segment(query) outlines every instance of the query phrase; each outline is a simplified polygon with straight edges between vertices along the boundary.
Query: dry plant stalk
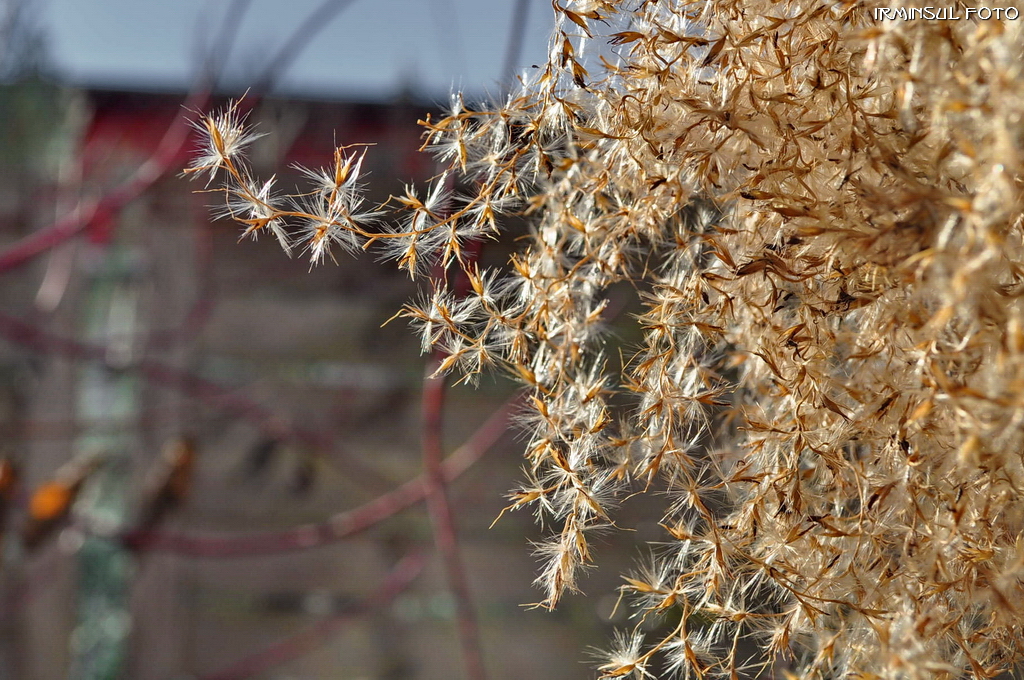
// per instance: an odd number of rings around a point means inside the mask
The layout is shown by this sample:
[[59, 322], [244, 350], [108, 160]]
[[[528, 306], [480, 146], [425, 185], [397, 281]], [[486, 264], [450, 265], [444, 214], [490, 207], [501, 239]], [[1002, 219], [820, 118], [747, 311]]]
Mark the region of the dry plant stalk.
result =
[[[358, 154], [341, 148], [332, 169], [306, 172], [318, 188], [302, 197], [279, 197], [247, 173], [239, 151], [252, 136], [233, 111], [206, 119], [207, 147], [190, 170], [225, 175], [226, 211], [254, 234], [269, 230], [319, 261], [336, 245], [352, 250], [376, 246], [417, 278], [432, 264], [465, 265], [472, 291], [460, 299], [439, 283], [428, 299], [403, 311], [419, 330], [424, 349], [441, 349], [444, 367], [470, 378], [491, 365], [508, 369], [530, 394], [527, 480], [510, 507], [530, 507], [555, 531], [539, 549], [544, 606], [554, 607], [591, 559], [592, 534], [611, 525], [615, 502], [636, 489], [665, 492], [665, 539], [622, 588], [638, 619], [599, 663], [605, 677], [732, 677], [755, 674], [782, 659], [798, 678], [991, 677], [1021, 662], [1024, 559], [1024, 248], [1021, 208], [1024, 21], [875, 21], [872, 3], [798, 0], [557, 1], [549, 61], [505, 101], [477, 111], [456, 95], [445, 117], [426, 121], [426, 147], [449, 168], [426, 192], [397, 198], [398, 220], [383, 221], [384, 207], [361, 207]], [[622, 371], [613, 366], [603, 316], [609, 285], [629, 281], [644, 300], [643, 341]], [[461, 257], [466, 242], [497, 235], [510, 212], [532, 219], [532, 239], [505, 271], [478, 271]], [[452, 197], [448, 175], [460, 177], [469, 194]], [[662, 619], [660, 634], [641, 623]]]

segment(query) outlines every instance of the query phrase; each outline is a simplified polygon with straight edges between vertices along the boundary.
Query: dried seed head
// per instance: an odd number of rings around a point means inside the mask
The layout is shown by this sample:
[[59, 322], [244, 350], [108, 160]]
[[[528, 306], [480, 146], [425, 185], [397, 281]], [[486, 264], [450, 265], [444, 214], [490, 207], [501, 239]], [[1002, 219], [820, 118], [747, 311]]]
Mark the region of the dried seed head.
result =
[[[333, 247], [374, 248], [420, 277], [427, 262], [465, 268], [472, 292], [461, 300], [443, 287], [403, 312], [419, 331], [424, 351], [438, 347], [450, 355], [443, 367], [471, 378], [490, 365], [502, 366], [527, 389], [528, 481], [510, 507], [530, 505], [554, 532], [539, 548], [544, 606], [554, 606], [592, 559], [590, 535], [611, 525], [617, 500], [636, 490], [665, 493], [666, 547], [626, 583], [637, 613], [674, 617], [678, 627], [660, 642], [622, 635], [600, 666], [607, 677], [654, 676], [662, 656], [670, 675], [740, 677], [786, 656], [796, 677], [989, 677], [1024, 661], [1021, 618], [1024, 518], [1024, 400], [1022, 158], [1024, 23], [1003, 20], [905, 21], [892, 10], [859, 2], [824, 4], [807, 0], [680, 0], [638, 3], [558, 1], [549, 61], [500, 104], [475, 110], [457, 96], [442, 117], [425, 121], [426, 145], [448, 169], [430, 188], [395, 199], [395, 219], [383, 224], [357, 216], [359, 163], [342, 154], [332, 170], [310, 172], [314, 195], [287, 211], [235, 164], [248, 135], [233, 109], [202, 124], [209, 138], [192, 172], [225, 170], [230, 211], [247, 225], [289, 230], [317, 262]], [[466, 241], [501, 233], [510, 214], [526, 215], [533, 231], [503, 272], [478, 273], [463, 251]], [[622, 282], [637, 293], [640, 315], [609, 321]], [[749, 662], [739, 655], [743, 638], [761, 652]]]

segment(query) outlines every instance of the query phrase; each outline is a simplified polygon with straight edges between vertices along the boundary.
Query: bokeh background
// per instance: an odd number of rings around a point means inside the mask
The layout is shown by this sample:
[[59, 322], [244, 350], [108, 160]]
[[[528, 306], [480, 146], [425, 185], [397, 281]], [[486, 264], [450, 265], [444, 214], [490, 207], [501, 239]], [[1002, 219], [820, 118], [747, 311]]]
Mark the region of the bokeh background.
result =
[[[288, 259], [272, 239], [238, 242], [239, 226], [209, 217], [217, 198], [179, 175], [195, 145], [183, 121], [190, 110], [218, 108], [245, 92], [250, 121], [266, 134], [250, 150], [255, 171], [289, 189], [301, 182], [293, 167], [328, 164], [336, 144], [369, 143], [370, 197], [381, 200], [435, 174], [415, 121], [445, 105], [453, 88], [474, 102], [502, 96], [516, 75], [545, 59], [551, 12], [549, 0], [224, 0], [6, 0], [0, 28], [0, 514], [3, 546], [0, 568], [0, 679], [468, 678], [460, 649], [460, 617], [423, 503], [421, 402], [427, 359], [403, 321], [381, 325], [420, 291], [390, 264], [346, 256], [312, 270], [303, 258]], [[585, 650], [605, 644], [617, 619], [615, 589], [634, 558], [630, 544], [658, 536], [659, 528], [627, 502], [620, 523], [634, 532], [609, 534], [596, 548], [603, 567], [583, 582], [588, 595], [568, 597], [555, 613], [524, 606], [539, 600], [529, 542], [543, 533], [527, 513], [507, 514], [491, 528], [520, 477], [522, 439], [506, 426], [517, 398], [512, 383], [497, 375], [446, 392], [443, 449], [452, 456], [449, 493], [486, 675], [491, 678], [593, 678]], [[510, 222], [506, 239], [485, 245], [483, 264], [503, 265], [529, 226]]]

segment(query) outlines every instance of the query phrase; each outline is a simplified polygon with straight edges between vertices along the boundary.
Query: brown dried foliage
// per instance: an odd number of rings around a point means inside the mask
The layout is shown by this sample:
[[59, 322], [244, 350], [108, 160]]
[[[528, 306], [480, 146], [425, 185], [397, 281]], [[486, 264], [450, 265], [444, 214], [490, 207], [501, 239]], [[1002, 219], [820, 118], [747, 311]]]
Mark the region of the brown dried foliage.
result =
[[[1024, 89], [1021, 21], [873, 21], [870, 3], [791, 0], [581, 1], [556, 4], [549, 63], [503, 103], [472, 111], [457, 96], [445, 118], [425, 121], [428, 148], [449, 168], [424, 200], [411, 191], [398, 201], [401, 224], [371, 225], [379, 209], [354, 219], [358, 162], [340, 150], [335, 169], [311, 174], [320, 189], [283, 209], [219, 144], [246, 134], [210, 119], [211, 145], [194, 169], [227, 172], [228, 208], [255, 232], [270, 228], [322, 258], [324, 237], [352, 248], [378, 246], [417, 276], [424, 262], [459, 264], [465, 242], [498, 234], [506, 213], [526, 214], [533, 222], [532, 239], [503, 272], [480, 272], [467, 265], [472, 291], [459, 299], [440, 285], [424, 303], [405, 309], [428, 348], [446, 352], [444, 367], [470, 377], [491, 365], [507, 367], [530, 394], [527, 482], [513, 497], [513, 508], [530, 507], [556, 530], [540, 548], [545, 605], [553, 607], [591, 559], [591, 536], [611, 524], [616, 501], [634, 490], [667, 490], [664, 542], [622, 588], [642, 623], [622, 634], [600, 663], [604, 676], [734, 677], [783, 662], [799, 677], [991, 677], [1020, 663], [1024, 564], [1024, 267], [1021, 195]], [[632, 281], [646, 306], [639, 319], [644, 339], [623, 371], [610, 368], [604, 314], [609, 286]], [[476, 188], [445, 213], [449, 172]], [[643, 620], [664, 618], [669, 632], [651, 636]], [[742, 639], [755, 641], [759, 654], [743, 659]]]

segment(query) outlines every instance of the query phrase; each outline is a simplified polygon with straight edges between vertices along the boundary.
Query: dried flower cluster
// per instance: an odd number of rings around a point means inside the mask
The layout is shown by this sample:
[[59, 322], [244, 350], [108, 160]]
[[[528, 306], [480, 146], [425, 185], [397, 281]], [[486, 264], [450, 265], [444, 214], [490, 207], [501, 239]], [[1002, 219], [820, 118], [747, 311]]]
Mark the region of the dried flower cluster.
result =
[[[192, 170], [226, 173], [227, 210], [254, 234], [269, 230], [319, 261], [336, 245], [352, 250], [375, 245], [417, 277], [428, 263], [462, 265], [472, 285], [462, 298], [440, 285], [424, 304], [406, 309], [427, 348], [444, 350], [445, 367], [471, 376], [491, 365], [509, 368], [530, 393], [528, 481], [513, 497], [513, 507], [531, 507], [556, 530], [540, 550], [546, 606], [554, 606], [591, 559], [592, 532], [611, 526], [615, 502], [636, 489], [666, 493], [665, 539], [621, 589], [638, 615], [600, 664], [605, 677], [734, 677], [783, 666], [799, 677], [992, 677], [1021, 661], [1024, 590], [1024, 247], [1020, 180], [1024, 171], [1024, 21], [875, 21], [872, 3], [804, 0], [584, 0], [556, 3], [550, 61], [504, 102], [477, 111], [456, 97], [444, 118], [426, 121], [426, 146], [449, 168], [421, 197], [412, 190], [398, 200], [398, 220], [359, 206], [359, 157], [340, 149], [333, 169], [307, 172], [318, 188], [302, 198], [279, 198], [240, 165], [238, 151], [252, 137], [232, 112], [205, 121], [209, 145]], [[604, 330], [608, 286], [626, 280], [644, 300], [643, 342], [619, 370]], [[505, 214], [528, 215], [533, 238], [505, 271], [478, 272], [463, 250], [467, 242], [499, 234]], [[455, 197], [453, 177], [473, 191]]]

